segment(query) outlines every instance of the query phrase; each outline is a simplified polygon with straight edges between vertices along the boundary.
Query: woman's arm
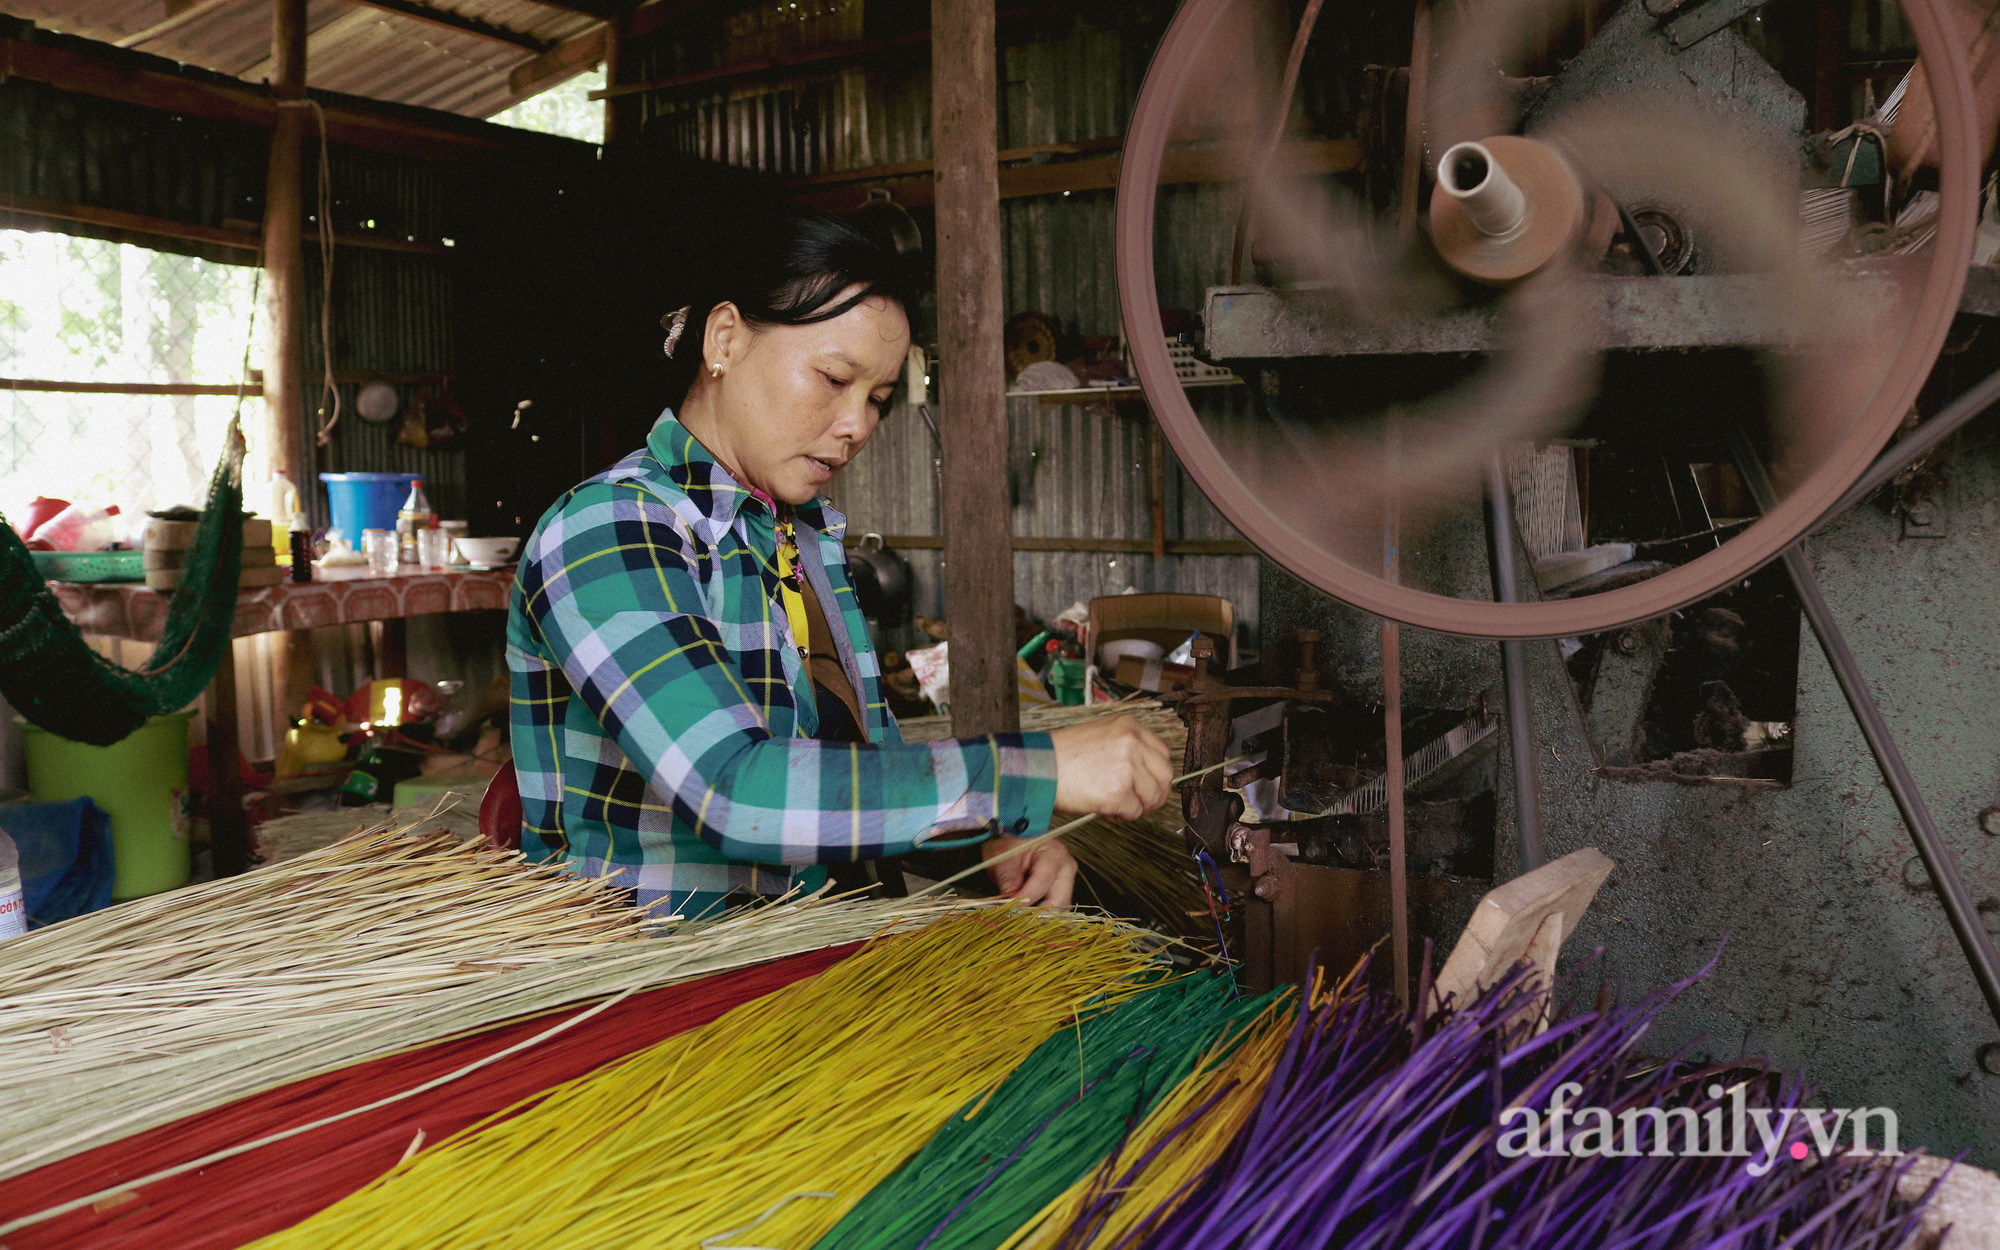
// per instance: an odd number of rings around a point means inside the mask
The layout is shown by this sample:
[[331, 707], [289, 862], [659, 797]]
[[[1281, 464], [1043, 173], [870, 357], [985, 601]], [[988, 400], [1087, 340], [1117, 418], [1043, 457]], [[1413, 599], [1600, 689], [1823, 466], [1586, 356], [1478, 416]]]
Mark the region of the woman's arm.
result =
[[1040, 832], [1049, 822], [1057, 792], [1057, 753], [1046, 734], [999, 735], [912, 745], [858, 745], [773, 737], [766, 713], [786, 682], [778, 653], [786, 639], [757, 583], [712, 616], [697, 573], [700, 557], [685, 520], [635, 482], [586, 483], [539, 531], [520, 573], [524, 614], [534, 634], [626, 758], [670, 801], [677, 819], [730, 859], [768, 863], [834, 862], [907, 853], [932, 836]]

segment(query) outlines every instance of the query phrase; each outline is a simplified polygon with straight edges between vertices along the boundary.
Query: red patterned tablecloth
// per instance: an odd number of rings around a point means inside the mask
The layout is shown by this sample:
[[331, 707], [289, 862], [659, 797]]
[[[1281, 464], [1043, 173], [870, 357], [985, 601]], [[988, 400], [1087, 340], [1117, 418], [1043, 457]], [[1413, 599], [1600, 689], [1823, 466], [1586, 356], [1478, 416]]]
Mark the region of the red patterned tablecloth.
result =
[[[241, 590], [231, 634], [237, 637], [275, 631], [462, 611], [506, 608], [514, 578], [513, 567], [488, 571], [457, 570], [377, 576], [362, 568], [316, 571], [314, 582]], [[65, 612], [84, 634], [147, 641], [158, 641], [172, 596], [133, 583], [111, 584], [49, 583]]]

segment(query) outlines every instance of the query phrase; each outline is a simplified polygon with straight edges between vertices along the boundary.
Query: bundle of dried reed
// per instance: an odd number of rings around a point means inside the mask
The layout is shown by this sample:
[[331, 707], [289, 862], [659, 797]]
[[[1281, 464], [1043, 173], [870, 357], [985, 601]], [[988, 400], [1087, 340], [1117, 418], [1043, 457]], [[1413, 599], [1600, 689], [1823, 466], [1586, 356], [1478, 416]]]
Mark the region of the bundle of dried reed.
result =
[[[1114, 702], [1072, 706], [1042, 705], [1020, 708], [1021, 732], [1047, 732], [1106, 715], [1128, 715], [1163, 738], [1177, 759], [1185, 752], [1186, 727], [1177, 713], [1157, 700], [1148, 698], [1131, 698]], [[952, 722], [949, 716], [929, 716], [899, 720], [898, 725], [905, 742], [937, 742], [952, 736]]]
[[668, 1040], [412, 1156], [381, 1181], [258, 1246], [366, 1245], [372, 1248], [521, 1245], [546, 1250], [628, 1244], [810, 1245], [980, 1090], [992, 1089], [1044, 1040], [1096, 1006], [1140, 991], [1148, 961], [1127, 927], [1077, 915], [1003, 907], [940, 922], [869, 948], [821, 974], [741, 1006], [713, 1023]]
[[0, 1177], [11, 1176], [114, 1139], [285, 1083], [513, 1017], [619, 991], [661, 985], [874, 935], [965, 909], [960, 901], [791, 902], [664, 935], [606, 887], [481, 846], [406, 829], [378, 830], [279, 866], [138, 902], [48, 929], [0, 947]]
[[[1098, 904], [1111, 911], [1130, 915], [1176, 935], [1196, 941], [1210, 941], [1213, 931], [1197, 867], [1180, 832], [1183, 822], [1178, 798], [1135, 822], [1103, 817], [1064, 835], [1084, 872], [1077, 894], [1079, 901]], [[1129, 715], [1163, 739], [1177, 765], [1185, 754], [1186, 728], [1178, 713], [1153, 698], [1087, 705], [1022, 707], [1021, 727], [1024, 732], [1045, 732], [1108, 715]], [[934, 716], [901, 721], [899, 726], [906, 741], [935, 741], [951, 736], [950, 717]]]

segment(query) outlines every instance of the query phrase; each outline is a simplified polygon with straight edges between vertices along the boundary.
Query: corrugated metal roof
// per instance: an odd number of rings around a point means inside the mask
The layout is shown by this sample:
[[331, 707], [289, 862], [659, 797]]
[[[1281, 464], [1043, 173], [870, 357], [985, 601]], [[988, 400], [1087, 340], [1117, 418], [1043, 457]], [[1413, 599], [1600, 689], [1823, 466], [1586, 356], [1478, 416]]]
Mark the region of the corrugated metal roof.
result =
[[[516, 103], [508, 84], [510, 71], [537, 55], [530, 48], [344, 0], [309, 0], [307, 78], [313, 88], [485, 118]], [[260, 83], [268, 77], [272, 20], [270, 0], [197, 0], [170, 19], [161, 4], [113, 0], [0, 0], [0, 12], [29, 20], [46, 29], [120, 45]], [[593, 28], [599, 19], [529, 0], [423, 0], [425, 7], [477, 21], [548, 47]]]

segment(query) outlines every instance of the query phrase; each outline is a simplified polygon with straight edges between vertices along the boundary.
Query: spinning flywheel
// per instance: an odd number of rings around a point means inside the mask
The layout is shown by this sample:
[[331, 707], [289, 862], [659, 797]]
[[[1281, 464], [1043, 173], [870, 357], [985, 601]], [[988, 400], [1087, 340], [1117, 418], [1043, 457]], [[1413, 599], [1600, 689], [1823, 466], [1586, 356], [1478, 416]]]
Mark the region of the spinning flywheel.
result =
[[[1800, 222], [1804, 102], [1728, 26], [1750, 8], [1730, 0], [1626, 0], [1571, 59], [1534, 64], [1533, 33], [1563, 28], [1575, 15], [1537, 0], [1488, 0], [1438, 11], [1410, 72], [1401, 160], [1376, 161], [1374, 195], [1345, 180], [1297, 176], [1287, 124], [1320, 6], [1313, 0], [1296, 32], [1259, 29], [1251, 0], [1187, 0], [1158, 50], [1130, 126], [1119, 193], [1117, 242], [1123, 314], [1139, 379], [1178, 456], [1210, 499], [1260, 550], [1326, 593], [1388, 619], [1450, 633], [1516, 640], [1592, 633], [1663, 615], [1743, 579], [1810, 531], [1862, 475], [1909, 412], [1957, 309], [1976, 224], [1979, 170], [1969, 77], [1938, 0], [1905, 0], [1936, 100], [1939, 164], [1936, 234], [1927, 251], [1815, 254]], [[1518, 481], [1528, 449], [1553, 447], [1658, 449], [1662, 464], [1739, 463], [1744, 479], [1769, 476], [1759, 509], [1739, 509], [1734, 525], [1694, 524], [1704, 540], [1661, 568], [1538, 602], [1496, 602], [1483, 574], [1467, 575], [1465, 527], [1497, 480]], [[1155, 216], [1178, 211], [1159, 175], [1179, 144], [1204, 141], [1231, 154], [1235, 168], [1234, 218], [1234, 247], [1207, 270], [1156, 251]], [[1185, 390], [1174, 367], [1160, 309], [1200, 303], [1207, 352], [1250, 380], [1232, 401]], [[1622, 489], [1665, 490], [1695, 514], [1716, 512], [1692, 482], [1629, 482], [1630, 474], [1590, 482], [1591, 508], [1608, 514]]]

